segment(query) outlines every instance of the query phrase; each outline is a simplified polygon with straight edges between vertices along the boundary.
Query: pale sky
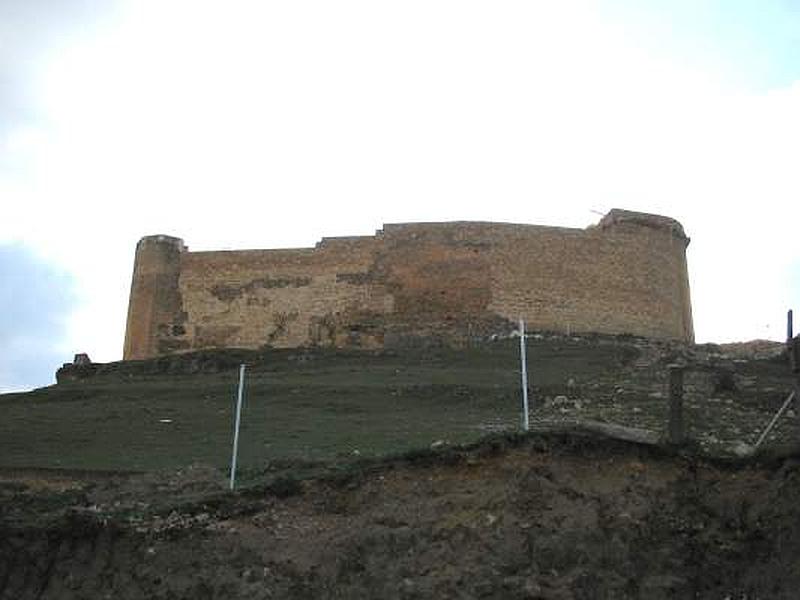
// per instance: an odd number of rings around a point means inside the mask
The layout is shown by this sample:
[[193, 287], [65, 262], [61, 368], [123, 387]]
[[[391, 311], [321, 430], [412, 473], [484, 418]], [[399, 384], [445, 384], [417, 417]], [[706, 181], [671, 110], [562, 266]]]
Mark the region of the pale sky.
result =
[[370, 234], [387, 222], [481, 220], [586, 227], [614, 207], [669, 215], [681, 221], [692, 240], [688, 253], [696, 335], [698, 342], [784, 337], [786, 309], [800, 310], [800, 203], [800, 0], [532, 1], [352, 1], [0, 0], [0, 392], [49, 384], [58, 365], [81, 351], [102, 362], [120, 360], [135, 244], [144, 235], [162, 233], [183, 237], [191, 250], [312, 246], [321, 236]]

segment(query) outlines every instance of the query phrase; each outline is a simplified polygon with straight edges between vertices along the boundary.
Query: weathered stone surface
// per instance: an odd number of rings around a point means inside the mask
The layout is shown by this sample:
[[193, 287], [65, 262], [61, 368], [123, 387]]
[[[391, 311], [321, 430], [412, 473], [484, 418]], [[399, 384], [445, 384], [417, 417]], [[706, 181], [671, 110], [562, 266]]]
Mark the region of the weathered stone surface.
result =
[[373, 236], [323, 239], [314, 249], [189, 252], [180, 239], [166, 236], [145, 237], [137, 246], [124, 354], [124, 359], [139, 359], [178, 352], [219, 347], [294, 347], [320, 345], [369, 348], [437, 342], [456, 345], [496, 335], [508, 335], [524, 317], [530, 330], [624, 334], [692, 341], [693, 333], [685, 252], [688, 241], [680, 224], [670, 218], [615, 209], [588, 230], [481, 222], [427, 223], [386, 225]]

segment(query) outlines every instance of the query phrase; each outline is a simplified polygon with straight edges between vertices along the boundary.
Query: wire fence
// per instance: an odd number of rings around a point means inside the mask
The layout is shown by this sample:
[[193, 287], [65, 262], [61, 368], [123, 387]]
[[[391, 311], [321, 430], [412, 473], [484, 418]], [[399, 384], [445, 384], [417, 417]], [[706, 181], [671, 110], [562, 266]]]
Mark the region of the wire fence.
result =
[[[531, 431], [582, 429], [651, 443], [680, 442], [669, 429], [676, 416], [670, 398], [670, 363], [683, 363], [681, 405], [683, 441], [710, 453], [735, 454], [755, 445], [763, 434], [763, 446], [793, 443], [800, 434], [796, 403], [789, 402], [769, 432], [764, 431], [795, 385], [796, 375], [787, 369], [785, 356], [738, 361], [719, 357], [715, 349], [686, 349], [670, 343], [620, 336], [565, 335], [536, 332], [526, 335], [522, 347], [518, 336], [458, 348], [426, 347], [373, 351], [305, 349], [232, 352], [221, 362], [220, 354], [174, 357], [164, 361], [103, 370], [96, 377], [43, 389], [23, 396], [0, 398], [4, 417], [0, 422], [0, 467], [35, 467], [131, 471], [148, 471], [202, 464], [226, 471], [231, 467], [239, 362], [248, 362], [237, 451], [238, 468], [258, 471], [281, 462], [311, 464], [390, 455], [420, 449], [473, 442], [488, 434], [523, 430], [525, 414]], [[522, 350], [527, 353], [528, 382], [523, 389]], [[523, 411], [525, 389], [529, 394], [530, 411]]]

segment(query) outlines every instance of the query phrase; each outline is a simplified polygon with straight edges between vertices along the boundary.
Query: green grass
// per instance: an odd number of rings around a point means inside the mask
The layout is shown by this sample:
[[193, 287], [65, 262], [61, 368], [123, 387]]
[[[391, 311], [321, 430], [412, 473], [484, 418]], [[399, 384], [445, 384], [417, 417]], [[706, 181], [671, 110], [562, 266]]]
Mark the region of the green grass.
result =
[[[516, 428], [519, 421], [520, 400], [517, 349], [513, 339], [478, 349], [394, 353], [314, 352], [266, 351], [249, 371], [241, 431], [239, 464], [245, 469], [259, 469], [275, 460], [327, 461], [347, 456], [380, 456], [428, 446], [439, 439], [451, 443], [466, 443], [484, 435], [489, 428]], [[0, 395], [0, 466], [119, 470], [156, 470], [200, 463], [222, 468], [229, 465], [238, 371], [234, 369], [215, 374], [171, 375], [113, 373], [78, 382], [53, 386], [25, 394]], [[534, 386], [561, 388], [571, 376], [585, 379], [607, 375], [629, 358], [617, 346], [541, 342], [530, 343], [530, 362]]]

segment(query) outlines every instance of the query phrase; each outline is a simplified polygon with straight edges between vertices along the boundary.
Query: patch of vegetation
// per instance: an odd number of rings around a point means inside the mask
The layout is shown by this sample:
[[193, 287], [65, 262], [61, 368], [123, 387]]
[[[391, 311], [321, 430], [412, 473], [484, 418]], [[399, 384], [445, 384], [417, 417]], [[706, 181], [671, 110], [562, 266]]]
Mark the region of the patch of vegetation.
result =
[[303, 492], [302, 482], [298, 479], [290, 475], [285, 475], [278, 477], [267, 486], [267, 490], [273, 495], [281, 499], [299, 495]]

